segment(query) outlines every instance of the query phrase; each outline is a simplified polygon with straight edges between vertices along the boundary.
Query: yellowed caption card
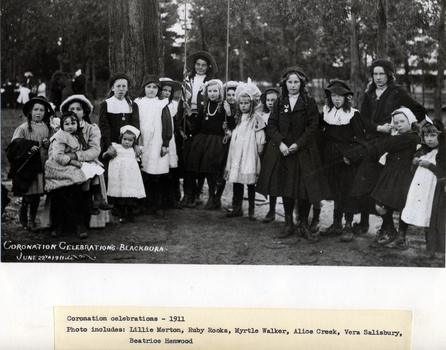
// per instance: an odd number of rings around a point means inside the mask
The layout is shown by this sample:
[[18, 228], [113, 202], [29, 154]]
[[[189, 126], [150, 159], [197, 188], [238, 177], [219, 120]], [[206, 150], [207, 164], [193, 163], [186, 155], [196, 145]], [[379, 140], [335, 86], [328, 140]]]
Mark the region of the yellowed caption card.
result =
[[411, 349], [412, 327], [412, 312], [391, 310], [321, 310], [285, 309], [203, 308], [119, 307], [54, 307], [55, 335], [55, 349], [92, 349], [96, 350], [103, 349], [281, 349], [381, 349]]

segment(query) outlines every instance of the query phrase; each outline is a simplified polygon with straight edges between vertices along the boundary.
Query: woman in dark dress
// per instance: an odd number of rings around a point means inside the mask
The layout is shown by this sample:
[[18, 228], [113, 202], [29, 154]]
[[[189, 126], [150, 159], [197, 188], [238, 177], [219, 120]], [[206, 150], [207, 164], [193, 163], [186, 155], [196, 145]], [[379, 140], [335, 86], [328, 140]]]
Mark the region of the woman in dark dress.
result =
[[311, 233], [308, 227], [308, 218], [311, 204], [329, 197], [329, 190], [327, 182], [322, 166], [319, 152], [315, 139], [319, 121], [319, 113], [315, 100], [309, 96], [305, 88], [307, 78], [301, 67], [289, 67], [282, 72], [280, 85], [282, 89], [282, 98], [275, 103], [268, 122], [267, 131], [271, 139], [265, 154], [257, 186], [257, 192], [266, 195], [282, 197], [285, 213], [285, 228], [278, 237], [286, 237], [292, 235], [295, 229], [293, 214], [296, 199], [299, 199], [299, 234], [313, 243], [319, 239]]
[[[411, 110], [418, 122], [423, 121], [427, 112], [425, 108], [408, 94], [402, 87], [395, 84], [395, 69], [392, 63], [386, 60], [376, 60], [371, 64], [370, 71], [373, 81], [366, 92], [360, 111], [361, 118], [366, 132], [366, 139], [369, 146], [380, 154], [384, 154], [382, 147], [390, 136], [391, 132], [391, 114], [397, 109], [403, 106]], [[359, 168], [352, 190], [352, 195], [360, 198], [361, 204], [361, 219], [360, 223], [354, 225], [354, 233], [367, 233], [369, 226], [369, 214], [373, 204], [370, 197], [370, 193], [374, 188], [380, 175], [382, 169], [382, 165], [378, 163], [378, 159], [374, 159], [370, 156], [366, 155]], [[390, 231], [395, 231], [393, 223], [383, 223], [382, 227], [387, 227]], [[377, 234], [382, 236], [387, 233], [381, 230]]]

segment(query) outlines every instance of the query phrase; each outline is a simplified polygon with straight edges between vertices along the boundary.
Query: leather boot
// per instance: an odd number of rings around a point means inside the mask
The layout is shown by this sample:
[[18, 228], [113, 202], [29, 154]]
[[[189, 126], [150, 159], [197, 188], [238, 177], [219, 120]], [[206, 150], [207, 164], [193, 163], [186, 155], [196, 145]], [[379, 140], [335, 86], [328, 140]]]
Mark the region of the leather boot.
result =
[[230, 218], [234, 217], [243, 216], [243, 185], [235, 183], [233, 185], [233, 208], [232, 212], [226, 214], [226, 217]]
[[255, 215], [254, 217], [255, 211], [255, 185], [248, 185], [248, 197], [249, 207], [248, 211], [249, 215], [249, 220], [254, 221], [256, 220]]
[[24, 198], [22, 198], [22, 202], [21, 206], [19, 210], [19, 221], [23, 228], [26, 228], [28, 223], [28, 203], [26, 203]]
[[279, 233], [278, 238], [285, 238], [291, 236], [293, 233], [294, 235], [295, 227], [293, 219], [293, 215], [292, 214], [290, 215], [285, 215], [285, 228]]
[[314, 243], [319, 242], [319, 239], [311, 233], [311, 232], [308, 226], [308, 219], [306, 218], [300, 220], [300, 224], [298, 229], [299, 231], [299, 235], [310, 242]]

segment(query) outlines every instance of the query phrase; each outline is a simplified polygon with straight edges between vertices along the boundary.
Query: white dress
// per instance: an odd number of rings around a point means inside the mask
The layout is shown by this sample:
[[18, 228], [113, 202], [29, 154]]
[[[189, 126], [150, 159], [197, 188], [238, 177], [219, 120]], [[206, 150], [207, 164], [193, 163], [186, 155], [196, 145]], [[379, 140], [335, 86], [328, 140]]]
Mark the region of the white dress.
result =
[[[402, 220], [408, 224], [414, 225], [420, 227], [429, 227], [435, 189], [437, 182], [437, 178], [432, 171], [424, 167], [418, 166], [410, 186], [405, 206], [401, 214]], [[420, 160], [426, 160], [436, 165], [436, 156], [439, 149], [435, 149], [427, 154], [420, 157]]]
[[224, 175], [224, 179], [229, 182], [245, 184], [255, 184], [260, 170], [261, 164], [260, 157], [265, 141], [265, 131], [264, 133], [265, 123], [259, 114], [255, 113], [251, 119], [248, 114], [243, 114], [240, 122], [233, 131], [231, 139], [226, 167]]
[[142, 155], [142, 171], [143, 171], [149, 174], [157, 175], [169, 173], [170, 156], [168, 155], [161, 157], [160, 153], [163, 145], [162, 132], [162, 109], [169, 103], [168, 99], [159, 100], [158, 98], [150, 98], [144, 97], [142, 98], [138, 98], [134, 101], [138, 106], [139, 110], [140, 126], [141, 135], [143, 142], [144, 151]]
[[117, 156], [111, 160], [109, 164], [108, 187], [107, 195], [110, 196], [120, 198], [145, 198], [146, 196], [143, 182], [140, 170], [136, 158], [135, 152], [133, 148], [124, 148], [121, 144], [111, 143], [117, 152]]
[[[173, 135], [169, 143], [169, 164], [170, 168], [177, 168], [178, 166], [178, 158], [176, 146], [175, 138]], [[174, 124], [173, 119], [175, 116], [177, 112], [178, 108], [178, 102], [172, 100], [172, 102], [168, 104], [168, 107], [171, 115], [172, 121], [172, 130], [174, 130]]]

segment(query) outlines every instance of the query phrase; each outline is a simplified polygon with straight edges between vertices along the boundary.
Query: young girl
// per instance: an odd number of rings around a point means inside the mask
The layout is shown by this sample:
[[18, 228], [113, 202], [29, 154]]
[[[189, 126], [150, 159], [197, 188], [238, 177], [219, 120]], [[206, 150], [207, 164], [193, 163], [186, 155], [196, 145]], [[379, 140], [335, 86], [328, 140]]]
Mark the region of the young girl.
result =
[[[445, 246], [445, 215], [446, 187], [445, 183], [446, 161], [446, 144], [444, 128], [439, 136], [439, 141], [438, 152], [436, 156], [436, 170], [435, 174], [437, 177], [437, 183], [434, 194], [431, 217], [429, 228], [426, 237], [426, 248], [431, 256], [435, 256], [436, 253], [443, 257], [444, 262]], [[446, 112], [446, 106], [441, 109]]]
[[296, 199], [299, 199], [299, 234], [311, 242], [317, 242], [318, 238], [311, 233], [308, 226], [308, 219], [311, 203], [318, 202], [330, 196], [327, 182], [323, 172], [321, 161], [315, 138], [319, 122], [319, 113], [315, 100], [309, 96], [305, 86], [307, 78], [304, 71], [299, 67], [289, 67], [282, 72], [280, 85], [282, 89], [281, 99], [276, 101], [268, 121], [267, 131], [271, 139], [265, 154], [257, 186], [257, 191], [265, 196], [269, 195], [277, 197], [282, 195], [285, 212], [285, 228], [278, 236], [282, 238], [292, 235], [295, 230], [293, 214]]
[[[263, 105], [263, 112], [261, 115], [266, 125], [268, 124], [268, 120], [275, 102], [280, 96], [279, 91], [275, 88], [267, 88], [261, 97], [261, 101]], [[267, 214], [263, 220], [264, 223], [269, 223], [275, 220], [275, 212], [277, 197], [269, 195], [269, 210]], [[264, 148], [266, 149], [271, 139], [266, 131], [266, 143]]]
[[[36, 141], [39, 143], [39, 146], [33, 146], [30, 150], [31, 153], [39, 152], [43, 169], [48, 154], [49, 138], [52, 132], [49, 124], [51, 116], [54, 112], [49, 102], [44, 97], [35, 97], [27, 102], [23, 107], [23, 114], [27, 117], [27, 121], [16, 128], [13, 135], [12, 140], [21, 139]], [[19, 212], [19, 219], [20, 223], [24, 228], [28, 228], [32, 231], [39, 231], [36, 221], [36, 217], [41, 195], [44, 194], [44, 172], [36, 174], [36, 178], [30, 185], [25, 193], [23, 193], [22, 203]], [[29, 208], [29, 218], [28, 215], [28, 206]]]
[[157, 75], [151, 75], [144, 78], [140, 95], [134, 102], [136, 115], [138, 115], [144, 152], [142, 154], [142, 168], [144, 183], [148, 199], [150, 198], [152, 202], [149, 204], [152, 208], [156, 216], [165, 216], [161, 207], [162, 195], [160, 184], [161, 179], [167, 176], [169, 172], [170, 159], [169, 154], [169, 144], [172, 137], [172, 121], [168, 107], [169, 99], [160, 99], [161, 86]]
[[204, 104], [199, 111], [195, 127], [199, 134], [193, 140], [190, 146], [185, 150], [184, 157], [186, 171], [197, 174], [204, 174], [208, 182], [209, 196], [205, 209], [210, 210], [216, 208], [215, 203], [216, 180], [220, 169], [225, 159], [228, 145], [223, 143], [225, 135], [224, 123], [227, 118], [228, 129], [233, 129], [235, 123], [234, 118], [231, 114], [230, 107], [226, 100], [223, 103], [223, 83], [219, 80], [215, 79], [206, 83], [205, 96], [205, 100]]
[[[178, 167], [178, 157], [175, 137], [172, 137], [169, 142], [169, 167], [170, 165], [169, 175], [164, 185], [165, 189], [167, 193], [169, 202], [174, 209], [183, 209], [179, 201], [181, 198]], [[159, 78], [161, 86], [161, 99], [166, 99], [169, 101], [168, 106], [171, 115], [173, 132], [177, 133], [181, 133], [181, 129], [175, 117], [178, 109], [178, 102], [174, 100], [174, 93], [181, 89], [181, 84], [178, 83], [169, 78]]]
[[133, 148], [140, 134], [139, 130], [129, 125], [122, 127], [120, 131], [120, 144], [112, 144], [118, 155], [110, 161], [109, 166], [108, 190], [107, 194], [113, 198], [115, 205], [118, 209], [120, 214], [120, 222], [124, 224], [127, 220], [134, 223], [133, 209], [137, 199], [146, 198], [142, 176], [136, 158], [136, 154]]
[[[86, 141], [86, 148], [76, 152], [73, 156], [77, 160], [85, 162], [94, 162], [99, 163], [99, 158], [101, 150], [101, 133], [99, 127], [91, 122], [90, 116], [93, 111], [93, 106], [87, 98], [83, 95], [72, 95], [63, 102], [60, 107], [62, 114], [72, 110], [77, 115], [84, 140]], [[90, 220], [90, 227], [104, 227], [109, 220], [108, 214], [106, 211], [114, 208], [106, 202], [105, 176], [101, 175], [92, 179], [82, 186], [85, 197], [85, 203], [93, 216]]]
[[392, 113], [392, 129], [395, 130], [395, 135], [388, 137], [382, 148], [385, 153], [381, 158], [380, 163], [385, 163], [376, 186], [370, 196], [377, 202], [376, 208], [377, 212], [383, 216], [383, 220], [382, 227], [379, 231], [375, 241], [380, 244], [386, 244], [394, 240], [396, 235], [393, 220], [393, 212], [402, 210], [405, 205], [408, 192], [413, 176], [410, 170], [411, 169], [412, 159], [419, 141], [418, 135], [412, 131], [412, 124], [417, 121], [415, 115], [407, 108], [403, 107], [396, 110]]
[[[129, 97], [128, 90], [131, 84], [131, 80], [125, 73], [117, 73], [111, 77], [109, 84], [110, 90], [105, 101], [102, 102], [100, 106], [99, 117], [99, 125], [101, 133], [102, 150], [109, 152], [110, 157], [115, 157], [117, 154], [110, 143], [114, 142], [118, 142], [120, 134], [119, 134], [121, 126], [132, 125], [138, 129], [139, 129], [139, 118], [133, 114], [133, 108], [131, 100]], [[135, 151], [139, 153], [139, 149], [135, 146]]]
[[404, 246], [404, 240], [408, 226], [408, 224], [413, 225], [427, 229], [429, 226], [437, 178], [435, 174], [437, 173], [436, 158], [439, 148], [439, 142], [444, 126], [440, 120], [434, 120], [432, 124], [428, 123], [423, 126], [421, 136], [424, 143], [421, 148], [414, 154], [413, 165], [417, 167], [407, 196], [406, 204], [401, 214], [401, 218], [398, 235], [395, 245], [398, 247]]
[[[226, 182], [224, 178], [224, 174], [227, 160], [227, 156], [223, 161], [222, 166], [218, 173], [216, 183], [216, 189], [214, 201], [214, 208], [218, 210], [221, 206], [221, 198], [225, 188]], [[235, 81], [229, 81], [223, 85], [225, 93], [224, 99], [228, 102], [231, 110], [231, 115], [235, 116], [237, 107], [236, 102], [236, 96], [235, 92], [237, 87], [239, 83]], [[228, 135], [224, 142], [230, 142], [229, 135]], [[231, 205], [234, 206], [234, 203]]]
[[[357, 170], [357, 166], [349, 154], [352, 149], [360, 147], [359, 140], [364, 140], [364, 135], [363, 128], [358, 110], [351, 107], [350, 102], [354, 95], [351, 89], [347, 83], [343, 81], [335, 79], [330, 82], [325, 91], [327, 102], [323, 109], [322, 125], [324, 138], [323, 159], [324, 166], [327, 171], [327, 176], [334, 202], [333, 223], [325, 232], [325, 234], [335, 234], [342, 233], [341, 241], [348, 242], [353, 239], [352, 223], [354, 214], [359, 212], [360, 208], [358, 200], [350, 194], [351, 189], [351, 185], [354, 181]], [[345, 218], [345, 226], [343, 230], [342, 221], [343, 215]]]
[[261, 92], [254, 84], [242, 84], [237, 87], [236, 94], [236, 98], [238, 109], [235, 116], [236, 126], [232, 133], [231, 141], [224, 175], [224, 179], [233, 183], [233, 211], [225, 215], [230, 218], [244, 215], [243, 214], [242, 204], [243, 206], [244, 183], [248, 188], [249, 212], [249, 219], [254, 221], [255, 202], [255, 185], [260, 169], [260, 154], [262, 153], [265, 140], [265, 134], [264, 130], [266, 125], [263, 121], [259, 113], [254, 109], [259, 105]]
[[52, 225], [54, 229], [51, 233], [52, 237], [60, 237], [64, 226], [69, 227], [69, 224], [73, 224], [80, 238], [85, 238], [88, 236], [85, 224], [85, 209], [82, 197], [81, 184], [95, 176], [102, 174], [104, 171], [102, 167], [95, 163], [92, 164], [75, 159], [70, 155], [87, 148], [87, 144], [81, 133], [79, 120], [75, 112], [69, 111], [62, 114], [61, 121], [61, 129], [52, 136], [49, 151], [49, 158], [45, 165], [45, 190], [51, 193], [51, 217]]

